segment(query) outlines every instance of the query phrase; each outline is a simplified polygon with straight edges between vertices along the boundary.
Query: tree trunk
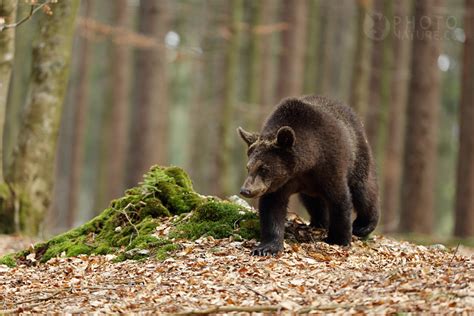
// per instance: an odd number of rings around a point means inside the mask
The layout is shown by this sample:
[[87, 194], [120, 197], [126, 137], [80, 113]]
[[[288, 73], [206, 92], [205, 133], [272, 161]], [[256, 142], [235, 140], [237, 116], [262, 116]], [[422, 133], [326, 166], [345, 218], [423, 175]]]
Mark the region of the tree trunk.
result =
[[461, 100], [459, 118], [460, 129], [459, 148], [457, 171], [457, 184], [456, 195], [454, 235], [463, 238], [474, 236], [474, 136], [474, 77], [474, 1], [470, 0], [465, 0], [465, 13], [464, 28], [465, 34], [463, 68]]
[[214, 6], [207, 2], [205, 5], [201, 6], [198, 14], [193, 17], [196, 24], [193, 29], [199, 36], [196, 41], [203, 50], [208, 52], [195, 59], [192, 70], [193, 78], [195, 82], [190, 110], [191, 124], [190, 130], [192, 131], [190, 141], [190, 176], [193, 181], [194, 188], [200, 192], [209, 192], [209, 178], [213, 175], [212, 171], [216, 164], [212, 160], [216, 158], [211, 149], [215, 142], [212, 136], [217, 133], [211, 133], [213, 127], [208, 121], [216, 122], [214, 114], [215, 112], [211, 105], [211, 94], [215, 92], [213, 81], [211, 62], [215, 57], [215, 51], [208, 50], [216, 39], [210, 35], [216, 26], [215, 15], [212, 15]]
[[262, 80], [261, 75], [262, 73], [260, 69], [262, 57], [261, 55], [262, 47], [261, 37], [257, 32], [257, 27], [261, 24], [263, 12], [263, 3], [260, 1], [253, 1], [251, 4], [250, 39], [249, 52], [248, 91], [248, 104], [256, 111], [248, 111], [252, 114], [248, 116], [246, 121], [250, 123], [248, 129], [255, 130], [258, 118], [253, 114], [257, 112], [259, 108]]
[[[5, 121], [8, 93], [13, 65], [14, 53], [14, 43], [15, 29], [7, 29], [0, 32], [0, 184], [4, 184], [3, 165], [3, 133]], [[16, 16], [17, 0], [4, 0], [0, 8], [0, 16], [5, 24], [10, 24], [15, 22]]]
[[[4, 153], [3, 132], [5, 128], [5, 122], [8, 94], [12, 72], [14, 53], [14, 45], [15, 29], [7, 29], [0, 32], [0, 219], [0, 233], [10, 233], [13, 231], [14, 213], [12, 208], [8, 206], [8, 201], [10, 193], [9, 189], [5, 182], [3, 171], [4, 167]], [[0, 16], [5, 24], [15, 23], [17, 0], [7, 0], [2, 2], [0, 9]]]
[[227, 47], [227, 54], [225, 78], [226, 85], [224, 94], [224, 98], [221, 115], [221, 119], [219, 128], [220, 136], [219, 144], [222, 144], [218, 154], [218, 165], [220, 185], [219, 184], [220, 196], [227, 196], [232, 190], [231, 186], [232, 180], [231, 168], [232, 162], [231, 156], [232, 148], [232, 140], [234, 136], [234, 130], [231, 126], [234, 112], [237, 87], [237, 82], [239, 59], [239, 49], [241, 34], [239, 23], [243, 20], [243, 0], [232, 0], [230, 10], [231, 18], [229, 26], [230, 26], [231, 37]]
[[283, 22], [288, 23], [288, 28], [282, 32], [279, 72], [277, 87], [278, 98], [281, 99], [285, 97], [300, 95], [303, 90], [304, 76], [305, 44], [306, 32], [306, 27], [307, 1], [303, 0], [294, 1], [288, 0], [283, 0], [281, 9]]
[[354, 108], [361, 118], [365, 118], [368, 100], [370, 57], [371, 42], [364, 31], [364, 24], [366, 23], [367, 15], [371, 8], [371, 0], [357, 0], [357, 14], [356, 43], [354, 61], [353, 63], [354, 67], [352, 76], [350, 100], [349, 103]]
[[383, 59], [383, 53], [384, 43], [382, 36], [385, 27], [383, 15], [384, 4], [383, 0], [375, 0], [373, 8], [373, 12], [371, 16], [373, 21], [373, 31], [370, 35], [372, 40], [372, 46], [370, 66], [370, 84], [369, 91], [368, 106], [365, 118], [365, 124], [368, 141], [372, 149], [372, 151], [377, 157], [377, 138], [380, 125], [380, 120], [382, 96], [382, 87]]
[[304, 74], [305, 78], [304, 85], [304, 94], [314, 94], [316, 89], [316, 85], [319, 63], [317, 55], [319, 47], [318, 42], [319, 44], [320, 23], [319, 14], [320, 0], [310, 0], [309, 5], [308, 11], [308, 15], [309, 21], [308, 21], [306, 57], [305, 66], [305, 70]]
[[330, 96], [333, 69], [331, 67], [334, 65], [333, 60], [334, 48], [332, 39], [336, 28], [336, 19], [337, 11], [335, 7], [338, 4], [333, 1], [325, 1], [321, 8], [321, 37], [320, 46], [321, 48], [319, 61], [320, 67], [318, 78], [318, 93], [328, 96]]
[[[259, 124], [262, 125], [262, 124], [276, 102], [275, 97], [275, 68], [276, 63], [275, 52], [275, 46], [276, 32], [272, 32], [263, 35], [261, 39], [262, 44], [261, 73], [261, 90], [260, 97], [261, 95], [260, 103]], [[262, 18], [264, 25], [269, 25], [275, 22], [275, 16], [278, 8], [277, 1], [271, 0], [261, 0], [262, 11], [265, 13]]]
[[[78, 79], [77, 86], [74, 92], [74, 116], [73, 129], [71, 174], [69, 180], [69, 197], [67, 213], [67, 224], [69, 228], [74, 227], [78, 205], [78, 197], [80, 196], [83, 168], [85, 143], [86, 121], [86, 114], [88, 109], [89, 95], [89, 79], [91, 55], [91, 43], [87, 37], [81, 37], [79, 44], [79, 56], [81, 56], [78, 62]], [[84, 13], [83, 15], [86, 19], [91, 17], [93, 10], [93, 4], [91, 0], [86, 0], [81, 2], [84, 6]]]
[[[283, 0], [281, 10], [283, 22], [287, 23], [288, 27], [281, 35], [281, 46], [279, 70], [279, 75], [277, 81], [277, 95], [279, 100], [286, 97], [297, 96], [303, 93], [305, 58], [305, 51], [306, 45], [305, 41], [300, 39], [306, 39], [307, 23], [307, 0], [301, 0], [295, 1], [287, 0]], [[296, 197], [291, 197], [289, 207], [293, 212], [297, 212], [299, 208], [299, 204]]]
[[[436, 170], [438, 114], [440, 106], [440, 75], [437, 62], [441, 47], [441, 41], [430, 36], [435, 31], [440, 32], [441, 23], [436, 23], [442, 4], [442, 0], [418, 0], [415, 4], [415, 24], [411, 66], [411, 77], [408, 102], [405, 141], [400, 230], [404, 232], [411, 232], [427, 234], [432, 233], [434, 214], [434, 193]], [[432, 23], [425, 23], [429, 18]]]
[[167, 29], [168, 22], [167, 1], [141, 0], [139, 10], [139, 32], [153, 37], [159, 41], [156, 47], [139, 51], [136, 58], [136, 72], [134, 77], [136, 96], [131, 128], [130, 155], [128, 166], [127, 186], [132, 186], [141, 180], [142, 175], [154, 164], [166, 164], [168, 160], [168, 126], [169, 118], [166, 61], [166, 48], [164, 44], [164, 39]]
[[108, 130], [107, 151], [107, 157], [114, 157], [108, 161], [107, 167], [107, 175], [106, 200], [108, 201], [120, 197], [125, 187], [125, 178], [128, 132], [128, 109], [130, 101], [129, 80], [130, 69], [129, 60], [130, 55], [129, 48], [120, 41], [120, 33], [127, 28], [130, 14], [127, 0], [117, 0], [113, 3], [114, 9], [114, 25], [119, 29], [116, 33], [110, 51], [111, 56], [110, 60], [111, 78], [110, 86], [111, 96], [111, 112], [110, 122]]
[[[383, 211], [382, 216], [382, 221], [383, 231], [386, 233], [394, 232], [398, 224], [398, 215], [400, 196], [401, 168], [402, 164], [403, 128], [406, 106], [407, 91], [409, 79], [408, 70], [410, 57], [409, 52], [410, 43], [404, 35], [408, 30], [407, 23], [403, 22], [398, 24], [398, 28], [391, 32], [395, 32], [392, 45], [393, 55], [393, 59], [392, 76], [390, 84], [390, 97], [388, 107], [388, 124], [387, 139], [385, 145], [384, 166], [384, 177], [382, 207]], [[409, 14], [409, 2], [402, 0], [394, 1], [394, 17], [405, 22]]]
[[51, 199], [54, 165], [58, 130], [68, 78], [75, 18], [79, 1], [71, 0], [51, 4], [54, 15], [41, 15], [39, 28], [40, 33], [33, 51], [33, 69], [18, 144], [15, 150], [12, 169], [12, 185], [15, 204], [19, 206], [17, 221], [22, 232], [32, 235], [38, 234], [44, 217], [50, 205]]
[[[21, 113], [24, 107], [27, 95], [27, 91], [32, 69], [32, 58], [31, 54], [33, 41], [39, 33], [38, 24], [38, 19], [34, 18], [18, 27], [14, 29], [15, 35], [15, 56], [13, 64], [12, 78], [9, 84], [9, 92], [6, 112], [5, 123], [3, 129], [3, 165], [4, 179], [8, 182], [11, 175], [11, 169], [14, 149], [17, 143], [20, 127], [21, 117]], [[17, 11], [17, 20], [29, 14], [30, 10], [30, 5], [19, 5]]]

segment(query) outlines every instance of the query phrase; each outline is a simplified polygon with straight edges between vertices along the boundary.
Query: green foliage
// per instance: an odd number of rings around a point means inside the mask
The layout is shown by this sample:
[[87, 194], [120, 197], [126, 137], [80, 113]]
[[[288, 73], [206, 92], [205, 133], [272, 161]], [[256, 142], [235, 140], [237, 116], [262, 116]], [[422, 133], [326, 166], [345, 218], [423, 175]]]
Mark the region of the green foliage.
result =
[[[116, 261], [131, 259], [138, 260], [153, 256], [161, 260], [165, 259], [174, 251], [180, 248], [173, 238], [188, 239], [194, 240], [202, 236], [212, 236], [216, 238], [222, 238], [233, 236], [240, 238], [255, 238], [258, 233], [258, 221], [255, 213], [250, 212], [237, 205], [228, 202], [205, 198], [194, 192], [191, 181], [187, 175], [182, 169], [175, 167], [166, 168], [155, 166], [144, 177], [144, 181], [138, 186], [126, 191], [125, 196], [111, 202], [110, 207], [88, 222], [77, 228], [55, 237], [44, 243], [37, 244], [32, 249], [23, 251], [14, 255], [5, 256], [0, 260], [7, 262], [10, 267], [17, 262], [23, 262], [29, 254], [34, 253], [36, 261], [45, 262], [52, 258], [59, 256], [71, 256], [95, 254], [99, 255], [112, 254], [117, 254]], [[176, 215], [176, 225], [165, 238], [160, 238], [153, 235], [163, 218]]]

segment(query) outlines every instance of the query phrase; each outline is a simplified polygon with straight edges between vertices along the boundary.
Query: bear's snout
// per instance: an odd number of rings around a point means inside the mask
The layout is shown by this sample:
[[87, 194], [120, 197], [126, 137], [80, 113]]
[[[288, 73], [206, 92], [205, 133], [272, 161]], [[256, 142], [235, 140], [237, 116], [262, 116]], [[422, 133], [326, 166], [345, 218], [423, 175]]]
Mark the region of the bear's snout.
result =
[[240, 192], [241, 195], [247, 198], [254, 198], [259, 197], [264, 194], [267, 190], [268, 189], [264, 182], [262, 181], [261, 177], [257, 176], [253, 177], [254, 176], [249, 176], [241, 187]]
[[248, 189], [244, 187], [243, 186], [240, 190], [240, 194], [243, 196], [248, 198], [251, 197], [252, 193], [251, 195], [252, 192]]

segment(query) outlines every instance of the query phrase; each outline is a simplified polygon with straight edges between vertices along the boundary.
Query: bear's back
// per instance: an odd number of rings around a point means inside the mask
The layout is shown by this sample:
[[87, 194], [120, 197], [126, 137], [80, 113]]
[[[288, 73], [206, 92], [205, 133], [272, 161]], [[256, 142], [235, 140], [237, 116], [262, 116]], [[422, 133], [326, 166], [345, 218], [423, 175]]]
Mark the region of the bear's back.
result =
[[350, 107], [339, 101], [333, 100], [323, 96], [311, 95], [307, 95], [296, 98], [288, 98], [284, 99], [278, 104], [273, 112], [267, 119], [263, 126], [262, 133], [263, 136], [274, 134], [280, 127], [286, 125], [290, 126], [296, 130], [301, 129], [306, 129], [316, 128], [329, 120], [334, 122], [349, 133], [352, 140], [363, 138], [363, 128], [361, 123], [357, 116]]
[[[327, 157], [343, 157], [351, 166], [361, 156], [368, 157], [368, 147], [362, 125], [357, 116], [351, 108], [343, 103], [321, 96], [309, 95], [296, 98], [288, 98], [281, 101], [266, 121], [261, 132], [262, 139], [272, 140], [275, 136], [279, 128], [283, 126], [289, 126], [293, 128], [296, 134], [297, 142], [297, 151], [300, 153], [307, 153], [324, 152]], [[301, 154], [305, 157], [309, 154]]]

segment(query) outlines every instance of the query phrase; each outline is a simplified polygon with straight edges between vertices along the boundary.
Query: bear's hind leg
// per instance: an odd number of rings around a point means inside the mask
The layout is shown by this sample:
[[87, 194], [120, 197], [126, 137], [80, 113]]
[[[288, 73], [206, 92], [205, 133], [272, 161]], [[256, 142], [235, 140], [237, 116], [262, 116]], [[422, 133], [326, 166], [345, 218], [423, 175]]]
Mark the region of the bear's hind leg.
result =
[[310, 226], [317, 228], [327, 229], [329, 225], [329, 216], [327, 207], [327, 203], [325, 201], [322, 197], [314, 197], [304, 194], [299, 194], [300, 199], [302, 203], [308, 212], [310, 216]]
[[361, 181], [355, 181], [350, 187], [353, 203], [357, 216], [353, 224], [353, 234], [360, 237], [367, 237], [375, 228], [379, 219], [379, 212], [378, 189], [376, 180], [374, 175], [372, 173], [365, 182]]

